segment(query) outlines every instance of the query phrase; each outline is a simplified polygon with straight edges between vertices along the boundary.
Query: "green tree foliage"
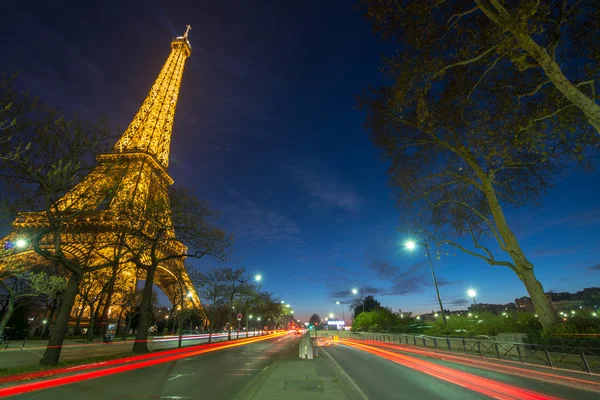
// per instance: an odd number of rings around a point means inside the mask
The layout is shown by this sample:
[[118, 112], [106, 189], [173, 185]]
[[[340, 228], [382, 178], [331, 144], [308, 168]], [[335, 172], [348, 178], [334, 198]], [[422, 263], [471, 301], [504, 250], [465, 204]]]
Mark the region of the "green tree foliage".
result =
[[22, 261], [14, 256], [10, 250], [0, 251], [0, 261], [2, 264], [2, 269], [0, 269], [0, 291], [6, 300], [2, 316], [0, 319], [0, 337], [2, 337], [4, 329], [14, 313], [16, 309], [26, 304], [27, 301], [42, 296], [53, 296], [63, 291], [65, 287], [66, 281], [64, 277], [59, 275], [53, 275], [46, 272], [44, 266], [34, 269], [28, 268]]
[[381, 308], [381, 304], [371, 295], [367, 295], [364, 299], [357, 299], [354, 303], [354, 314], [355, 318], [364, 311], [369, 312], [379, 308]]
[[418, 324], [416, 319], [412, 317], [410, 312], [405, 314], [400, 312], [395, 313], [388, 307], [378, 307], [370, 311], [362, 312], [354, 319], [352, 326], [352, 331], [379, 332], [411, 332]]
[[319, 315], [315, 313], [316, 314], [311, 315], [311, 316], [309, 319], [309, 325], [312, 325], [313, 327], [317, 327], [320, 325], [321, 319]]

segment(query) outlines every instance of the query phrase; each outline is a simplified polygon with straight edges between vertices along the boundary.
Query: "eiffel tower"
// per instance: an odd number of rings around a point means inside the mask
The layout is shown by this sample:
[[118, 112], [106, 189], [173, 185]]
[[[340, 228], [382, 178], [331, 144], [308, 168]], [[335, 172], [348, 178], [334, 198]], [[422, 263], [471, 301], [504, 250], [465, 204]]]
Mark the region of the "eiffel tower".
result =
[[[171, 43], [171, 52], [138, 112], [115, 146], [112, 153], [97, 156], [98, 164], [86, 177], [63, 196], [56, 204], [60, 210], [74, 210], [84, 217], [73, 221], [73, 231], [80, 233], [76, 240], [69, 230], [62, 234], [63, 249], [69, 256], [90, 261], [91, 248], [96, 247], [95, 251], [99, 254], [98, 246], [103, 244], [102, 253], [109, 254], [117, 250], [91, 237], [85, 238], [86, 232], [110, 231], [119, 224], [113, 220], [125, 204], [142, 209], [154, 199], [161, 197], [168, 203], [167, 187], [175, 183], [168, 173], [170, 143], [176, 106], [186, 60], [191, 54], [191, 45], [188, 38], [190, 28], [189, 24], [184, 35], [174, 38]], [[186, 292], [185, 304], [192, 303], [196, 308], [202, 305], [185, 270], [182, 258], [174, 258], [159, 266], [155, 276], [155, 284], [172, 300]], [[18, 236], [35, 231], [36, 227], [48, 224], [44, 212], [20, 213], [13, 223], [13, 232], [5, 241], [15, 241]], [[139, 279], [144, 279], [144, 273], [136, 269], [135, 263], [129, 262], [117, 277], [135, 290]], [[119, 306], [112, 306], [110, 299], [104, 302], [101, 320], [114, 322], [121, 313]], [[161, 250], [163, 254], [186, 254], [188, 248], [177, 240], [171, 240]], [[82, 298], [78, 298], [71, 313], [72, 322], [78, 315], [77, 309], [85, 308]], [[93, 210], [93, 219], [85, 218], [85, 210]], [[171, 239], [175, 238], [175, 232], [168, 232]], [[35, 257], [31, 249], [25, 253]]]

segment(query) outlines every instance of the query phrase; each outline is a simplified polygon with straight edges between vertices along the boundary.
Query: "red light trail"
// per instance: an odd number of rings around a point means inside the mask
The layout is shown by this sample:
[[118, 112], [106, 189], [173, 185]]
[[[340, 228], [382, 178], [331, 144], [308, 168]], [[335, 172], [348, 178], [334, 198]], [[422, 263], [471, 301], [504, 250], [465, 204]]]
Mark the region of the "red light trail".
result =
[[[504, 373], [531, 378], [564, 385], [591, 390], [600, 391], [600, 382], [598, 382], [538, 371], [533, 370], [510, 365], [499, 365], [498, 363], [477, 359], [468, 358], [464, 356], [450, 354], [447, 352], [440, 353], [417, 349], [407, 346], [382, 343], [378, 343], [371, 346], [393, 349], [393, 350], [426, 356], [427, 357], [447, 360], [464, 365], [495, 371], [501, 370]], [[353, 342], [360, 343], [359, 341], [351, 340], [346, 340], [343, 342]]]
[[343, 341], [344, 345], [362, 350], [429, 375], [499, 400], [539, 400], [543, 399], [552, 400], [556, 400], [559, 398], [538, 393], [507, 384], [464, 372], [412, 357], [370, 346], [350, 341]]
[[[52, 374], [65, 373], [106, 366], [115, 365], [115, 366], [99, 370], [87, 372], [83, 372], [75, 375], [54, 378], [42, 381], [23, 384], [4, 388], [0, 388], [0, 397], [16, 395], [69, 384], [85, 380], [107, 376], [160, 364], [228, 348], [236, 347], [273, 338], [287, 334], [287, 331], [265, 336], [254, 338], [241, 339], [231, 343], [224, 342], [201, 345], [190, 348], [169, 350], [154, 354], [149, 354], [113, 360], [101, 363], [89, 364], [84, 366], [69, 368], [61, 368], [48, 371], [39, 371], [43, 373], [51, 372]], [[44, 376], [39, 374], [37, 377]]]

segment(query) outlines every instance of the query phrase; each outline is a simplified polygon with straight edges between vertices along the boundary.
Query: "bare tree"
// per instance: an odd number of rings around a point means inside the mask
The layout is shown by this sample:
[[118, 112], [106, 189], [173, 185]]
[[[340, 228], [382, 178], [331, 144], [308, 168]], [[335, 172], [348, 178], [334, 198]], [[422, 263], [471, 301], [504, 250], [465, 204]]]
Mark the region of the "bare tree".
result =
[[171, 188], [168, 193], [150, 193], [148, 201], [140, 208], [133, 204], [126, 205], [126, 220], [124, 229], [128, 234], [127, 246], [138, 269], [145, 271], [146, 279], [140, 307], [140, 322], [133, 351], [140, 353], [147, 352], [147, 339], [151, 313], [150, 299], [157, 269], [160, 265], [174, 271], [184, 268], [183, 260], [188, 257], [201, 258], [207, 255], [220, 262], [227, 259], [232, 240], [225, 232], [211, 224], [215, 213], [204, 203], [199, 200], [186, 190], [181, 188]]
[[[578, 125], [579, 118], [572, 112], [576, 106], [554, 113], [565, 100], [561, 92], [547, 92], [524, 104], [525, 98], [514, 93], [515, 85], [537, 85], [541, 79], [537, 71], [521, 76], [512, 64], [501, 57], [515, 57], [519, 52], [517, 44], [488, 22], [455, 28], [460, 32], [439, 24], [448, 8], [463, 23], [456, 8], [464, 4], [446, 2], [438, 9], [430, 2], [411, 3], [406, 12], [420, 21], [408, 21], [408, 15], [396, 15], [396, 2], [367, 2], [369, 15], [386, 35], [401, 35], [405, 40], [398, 55], [387, 61], [385, 70], [393, 83], [376, 91], [365, 102], [369, 111], [368, 124], [373, 133], [373, 141], [390, 163], [389, 173], [391, 184], [397, 191], [397, 201], [405, 220], [432, 237], [439, 245], [449, 244], [494, 266], [504, 266], [512, 270], [523, 283], [533, 302], [544, 329], [550, 328], [556, 319], [539, 281], [505, 213], [505, 208], [539, 204], [546, 189], [552, 186], [556, 172], [582, 164], [587, 166], [599, 145], [598, 135], [588, 124]], [[475, 58], [471, 52], [485, 45], [493, 49]], [[471, 61], [452, 65], [447, 57], [457, 57]], [[473, 245], [467, 245], [457, 238], [468, 237]]]
[[[58, 110], [44, 104], [26, 94], [17, 93], [10, 84], [2, 84], [0, 96], [5, 104], [11, 104], [7, 117], [15, 121], [6, 131], [11, 138], [7, 145], [19, 150], [22, 143], [31, 143], [26, 152], [13, 152], [17, 156], [1, 159], [0, 178], [6, 182], [14, 212], [19, 216], [13, 224], [14, 232], [6, 239], [14, 244], [21, 240], [27, 245], [19, 250], [23, 256], [34, 262], [45, 259], [59, 264], [68, 273], [68, 280], [46, 351], [40, 362], [51, 365], [57, 364], [80, 281], [84, 274], [112, 266], [117, 260], [103, 262], [99, 255], [105, 248], [113, 246], [114, 235], [106, 232], [105, 227], [96, 223], [100, 218], [101, 210], [90, 208], [97, 198], [103, 198], [112, 187], [93, 183], [83, 188], [76, 185], [92, 171], [95, 155], [102, 151], [104, 142], [111, 136], [103, 123], [91, 124], [83, 121], [76, 117], [68, 118]], [[101, 174], [92, 175], [92, 180], [102, 181]]]
[[225, 303], [225, 299], [227, 280], [227, 276], [223, 270], [214, 268], [205, 273], [197, 271], [192, 272], [191, 277], [193, 283], [202, 299], [204, 299], [208, 306], [204, 306], [209, 309], [209, 343], [212, 342], [212, 334], [216, 331], [214, 330], [222, 325], [216, 321], [218, 308], [223, 308]]
[[469, 73], [477, 77], [470, 84], [467, 95], [475, 104], [480, 101], [479, 95], [484, 94], [494, 85], [495, 72], [510, 70], [513, 78], [507, 83], [520, 106], [529, 108], [531, 119], [521, 127], [526, 129], [550, 118], [565, 118], [577, 125], [576, 119], [587, 121], [600, 134], [600, 107], [595, 87], [600, 69], [600, 51], [596, 42], [600, 32], [600, 2], [587, 0], [526, 0], [475, 0], [461, 1], [439, 0], [360, 0], [375, 29], [385, 37], [399, 40], [399, 52], [389, 60], [394, 67], [403, 64], [413, 86], [421, 85], [423, 89], [444, 80], [446, 76]]

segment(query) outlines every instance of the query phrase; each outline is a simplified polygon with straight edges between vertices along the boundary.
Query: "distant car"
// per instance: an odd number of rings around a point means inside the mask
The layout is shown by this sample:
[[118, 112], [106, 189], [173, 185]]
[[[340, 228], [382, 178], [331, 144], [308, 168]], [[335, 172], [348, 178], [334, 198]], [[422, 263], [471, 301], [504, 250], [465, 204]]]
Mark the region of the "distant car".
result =
[[200, 335], [200, 332], [193, 330], [183, 330], [182, 333], [183, 336], [187, 336]]
[[295, 335], [302, 335], [303, 333], [303, 331], [299, 329], [296, 329], [294, 332]]

